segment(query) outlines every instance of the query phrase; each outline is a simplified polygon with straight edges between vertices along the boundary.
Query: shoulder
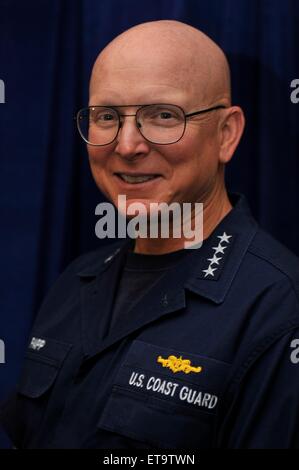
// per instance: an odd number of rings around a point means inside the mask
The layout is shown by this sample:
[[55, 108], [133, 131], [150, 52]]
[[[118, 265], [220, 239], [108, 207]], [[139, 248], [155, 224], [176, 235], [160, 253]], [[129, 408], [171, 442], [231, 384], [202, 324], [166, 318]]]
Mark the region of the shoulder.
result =
[[284, 282], [289, 285], [299, 300], [299, 258], [292, 252], [267, 232], [259, 227], [248, 248], [248, 255], [253, 263], [255, 264], [257, 270], [267, 278], [275, 280], [279, 282]]
[[244, 348], [244, 355], [247, 365], [253, 361], [280, 339], [288, 335], [292, 336], [292, 332], [299, 329], [299, 258], [268, 233], [258, 226], [256, 231], [248, 247], [232, 286], [229, 305], [238, 306], [238, 310], [243, 312], [242, 317], [245, 323], [242, 335]]

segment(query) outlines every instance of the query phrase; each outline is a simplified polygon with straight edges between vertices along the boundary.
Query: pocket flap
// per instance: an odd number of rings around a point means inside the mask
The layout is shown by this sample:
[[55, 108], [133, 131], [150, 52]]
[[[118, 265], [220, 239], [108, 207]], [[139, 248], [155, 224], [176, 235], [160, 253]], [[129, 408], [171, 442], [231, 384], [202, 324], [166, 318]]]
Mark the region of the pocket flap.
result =
[[52, 339], [35, 336], [31, 338], [26, 355], [25, 361], [18, 388], [19, 393], [30, 398], [36, 398], [41, 396], [52, 386], [59, 371], [66, 357], [72, 346], [71, 344], [66, 343]]

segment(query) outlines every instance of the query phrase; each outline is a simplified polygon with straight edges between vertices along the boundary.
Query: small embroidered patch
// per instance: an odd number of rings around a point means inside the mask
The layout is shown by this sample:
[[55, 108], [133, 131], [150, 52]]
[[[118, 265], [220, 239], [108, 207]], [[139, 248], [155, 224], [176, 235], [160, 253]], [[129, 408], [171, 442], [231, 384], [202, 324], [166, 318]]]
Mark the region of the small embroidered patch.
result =
[[[202, 270], [202, 277], [210, 279], [216, 279], [219, 275], [219, 267], [221, 271], [223, 264], [224, 259], [227, 255], [226, 251], [232, 241], [232, 235], [229, 235], [224, 231], [222, 235], [218, 235], [217, 238], [220, 239], [217, 246], [213, 246], [211, 250], [214, 250], [212, 258], [207, 258], [207, 261], [210, 262], [207, 268]], [[221, 244], [226, 242], [226, 245]]]
[[31, 349], [35, 350], [39, 350], [45, 346], [46, 345], [46, 341], [40, 338], [36, 338], [34, 336], [31, 340], [29, 347]]
[[164, 367], [168, 368], [174, 372], [174, 373], [181, 372], [188, 374], [191, 372], [197, 373], [201, 372], [203, 368], [200, 366], [193, 366], [191, 365], [191, 361], [188, 359], [182, 359], [181, 355], [178, 359], [175, 355], [171, 355], [166, 359], [162, 358], [162, 356], [158, 356], [157, 361], [159, 363]]

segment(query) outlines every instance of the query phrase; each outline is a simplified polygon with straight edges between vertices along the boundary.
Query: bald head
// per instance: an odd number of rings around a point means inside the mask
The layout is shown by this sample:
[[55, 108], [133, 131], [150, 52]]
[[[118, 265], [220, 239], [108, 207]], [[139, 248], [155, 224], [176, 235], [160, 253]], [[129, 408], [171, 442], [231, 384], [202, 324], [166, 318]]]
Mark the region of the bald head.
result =
[[[180, 88], [188, 92], [190, 102], [202, 106], [209, 106], [215, 103], [219, 104], [230, 105], [231, 98], [230, 87], [230, 73], [227, 60], [223, 52], [210, 38], [200, 31], [186, 24], [177, 21], [167, 20], [162, 20], [137, 25], [122, 33], [109, 43], [99, 55], [93, 68], [90, 85], [90, 96], [96, 95], [102, 82], [108, 83], [113, 74], [120, 74], [125, 92], [131, 85], [130, 77], [142, 78], [146, 89], [151, 79], [154, 85], [159, 80], [160, 88], [164, 84], [169, 87]], [[144, 71], [141, 77], [140, 70]], [[147, 79], [143, 80], [146, 74]]]

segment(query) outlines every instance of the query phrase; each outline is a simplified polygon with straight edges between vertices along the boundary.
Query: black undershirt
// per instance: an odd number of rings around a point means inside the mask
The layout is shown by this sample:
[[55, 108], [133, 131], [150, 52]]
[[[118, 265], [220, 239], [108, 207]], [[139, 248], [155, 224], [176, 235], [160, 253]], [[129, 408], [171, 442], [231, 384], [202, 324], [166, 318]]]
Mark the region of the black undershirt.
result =
[[160, 255], [141, 254], [133, 252], [133, 245], [127, 253], [125, 261], [116, 290], [116, 295], [112, 311], [110, 326], [110, 332], [120, 318], [122, 322], [127, 318], [130, 319], [130, 311], [142, 298], [166, 273], [171, 268], [172, 268], [192, 250], [183, 249], [173, 252]]

